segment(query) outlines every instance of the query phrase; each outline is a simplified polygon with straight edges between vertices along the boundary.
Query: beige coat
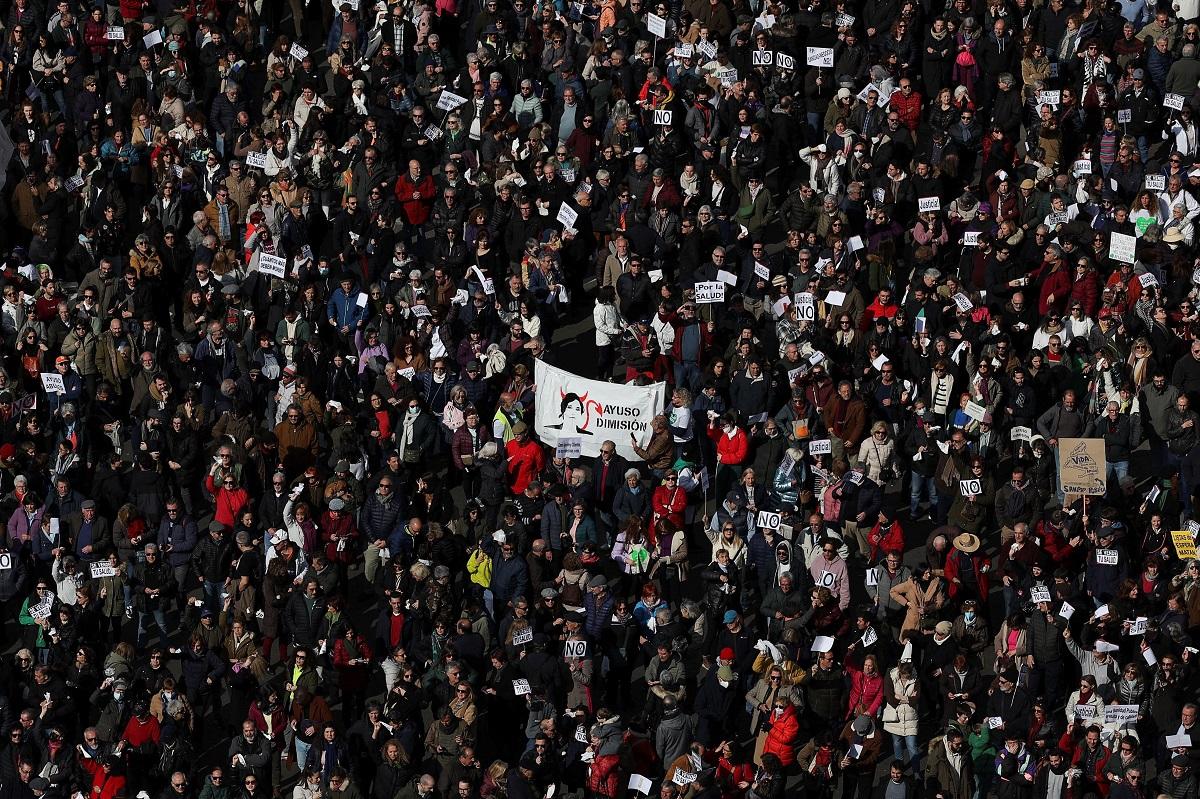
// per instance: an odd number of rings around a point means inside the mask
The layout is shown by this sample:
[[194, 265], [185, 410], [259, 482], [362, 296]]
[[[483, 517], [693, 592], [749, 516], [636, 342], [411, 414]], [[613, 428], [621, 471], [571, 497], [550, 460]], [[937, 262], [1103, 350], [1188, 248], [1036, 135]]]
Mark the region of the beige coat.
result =
[[944, 580], [939, 577], [934, 577], [923, 591], [913, 577], [894, 586], [889, 593], [892, 600], [906, 608], [906, 613], [901, 629], [901, 636], [910, 631], [920, 631], [922, 615], [934, 613], [941, 609], [945, 601]]

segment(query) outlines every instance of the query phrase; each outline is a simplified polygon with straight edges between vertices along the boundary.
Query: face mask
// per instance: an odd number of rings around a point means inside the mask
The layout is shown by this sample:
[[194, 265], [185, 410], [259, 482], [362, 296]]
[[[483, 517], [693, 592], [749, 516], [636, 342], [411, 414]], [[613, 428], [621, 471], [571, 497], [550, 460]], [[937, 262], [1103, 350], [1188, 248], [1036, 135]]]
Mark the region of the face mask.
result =
[[765, 431], [768, 438], [774, 438], [778, 437], [778, 429], [769, 429]]
[[326, 276], [330, 273], [328, 267], [320, 267], [319, 272], [322, 276]]
[[90, 241], [86, 235], [80, 234], [78, 237], [78, 241], [82, 244], [86, 244]]
[[964, 619], [968, 624], [974, 621], [976, 613], [972, 611], [964, 612]]
[[409, 415], [415, 416], [420, 413], [420, 409], [418, 408], [413, 408], [409, 407], [408, 410]]
[[113, 699], [119, 702], [123, 699], [124, 695], [124, 691], [118, 691], [113, 693]]
[[728, 681], [722, 680], [718, 680], [719, 684], [724, 688], [728, 688], [729, 687], [731, 683]]

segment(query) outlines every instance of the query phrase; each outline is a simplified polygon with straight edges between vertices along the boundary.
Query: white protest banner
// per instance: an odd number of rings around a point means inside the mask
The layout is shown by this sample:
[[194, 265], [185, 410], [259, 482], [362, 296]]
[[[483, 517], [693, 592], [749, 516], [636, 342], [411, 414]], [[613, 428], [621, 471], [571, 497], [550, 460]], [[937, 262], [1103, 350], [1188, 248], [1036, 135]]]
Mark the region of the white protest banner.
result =
[[565, 228], [573, 228], [574, 225], [578, 218], [578, 212], [566, 203], [563, 203], [559, 209], [556, 218], [557, 221], [564, 225]]
[[518, 646], [530, 643], [533, 639], [533, 630], [530, 626], [525, 628], [514, 633], [513, 640], [513, 645]]
[[837, 307], [841, 307], [846, 299], [846, 293], [841, 291], [828, 291], [825, 297], [824, 301], [829, 305]]
[[490, 277], [485, 277], [482, 281], [482, 287], [485, 293], [492, 296], [496, 295], [494, 279]]
[[1192, 745], [1190, 736], [1185, 733], [1175, 733], [1177, 734], [1165, 736], [1166, 747], [1171, 750], [1191, 748]]
[[1137, 721], [1140, 706], [1136, 704], [1115, 704], [1104, 706], [1104, 724], [1111, 725], [1121, 726], [1128, 723]]
[[698, 775], [694, 772], [690, 772], [677, 768], [676, 768], [672, 778], [672, 782], [682, 787], [690, 784], [696, 781]]
[[868, 647], [875, 643], [878, 639], [878, 634], [874, 627], [868, 627], [861, 637], [860, 641], [863, 647]]
[[1044, 587], [1035, 587], [1031, 589], [1030, 596], [1030, 600], [1035, 604], [1051, 601], [1051, 596], [1049, 590]]
[[652, 788], [652, 782], [647, 777], [637, 774], [631, 774], [628, 783], [628, 788], [637, 792], [648, 796]]
[[671, 126], [673, 113], [670, 109], [654, 109], [654, 115], [653, 124], [661, 126]]
[[581, 456], [582, 446], [582, 437], [572, 437], [560, 436], [556, 448], [556, 456], [559, 458], [577, 458]]
[[1097, 563], [1103, 565], [1118, 565], [1119, 561], [1119, 552], [1114, 549], [1096, 549], [1096, 557]]
[[777, 67], [781, 69], [794, 70], [795, 66], [793, 57], [787, 53], [778, 52], [776, 54], [775, 63]]
[[1145, 635], [1148, 621], [1147, 617], [1137, 617], [1130, 625], [1127, 631], [1127, 635], [1134, 636]]
[[832, 68], [834, 64], [834, 48], [815, 47], [809, 46], [807, 49], [807, 65], [822, 68]]
[[1161, 174], [1157, 175], [1146, 175], [1144, 183], [1146, 189], [1152, 191], [1164, 191], [1166, 188], [1166, 176]]
[[650, 12], [646, 17], [646, 27], [649, 32], [659, 38], [665, 38], [667, 34], [666, 19]]
[[1058, 615], [1065, 620], [1069, 620], [1073, 615], [1075, 611], [1074, 607], [1068, 603], [1063, 602], [1059, 608]]
[[918, 208], [919, 212], [935, 212], [941, 209], [940, 197], [936, 196], [924, 197], [918, 199]]
[[771, 278], [770, 268], [764, 264], [755, 263], [753, 269], [756, 276], [765, 281], [769, 281]]
[[835, 20], [835, 25], [838, 27], [845, 27], [852, 26], [854, 23], [856, 18], [850, 14], [844, 13], [839, 13]]
[[865, 583], [867, 587], [873, 587], [878, 585], [878, 581], [881, 569], [879, 566], [866, 570], [866, 578]]
[[53, 605], [54, 595], [50, 595], [41, 600], [35, 605], [29, 607], [28, 612], [31, 618], [35, 620], [41, 620], [49, 617]]
[[819, 653], [832, 651], [834, 643], [834, 638], [827, 636], [816, 636], [811, 646], [810, 651]]
[[303, 46], [295, 42], [293, 42], [290, 47], [290, 52], [297, 62], [300, 62], [309, 56], [309, 50]]
[[84, 182], [83, 178], [74, 175], [73, 177], [69, 178], [64, 185], [64, 189], [68, 192], [72, 192], [82, 187]]
[[1182, 109], [1185, 102], [1185, 98], [1183, 95], [1174, 93], [1167, 93], [1163, 99], [1163, 106], [1177, 111]]
[[696, 45], [696, 50], [707, 58], [712, 59], [716, 57], [718, 46], [714, 43], [705, 41]]
[[257, 268], [259, 272], [265, 274], [282, 279], [286, 277], [286, 259], [282, 257], [264, 252], [258, 253]]
[[163, 38], [161, 32], [157, 30], [151, 32], [143, 37], [143, 44], [146, 49], [149, 49], [163, 42]]
[[647, 386], [622, 385], [584, 378], [537, 360], [535, 364], [535, 432], [543, 445], [556, 447], [560, 437], [581, 438], [581, 456], [597, 457], [603, 440], [614, 440], [619, 454], [627, 460], [640, 462], [644, 460], [634, 451], [631, 435], [640, 447], [648, 446], [651, 436], [651, 421], [665, 404], [666, 386], [662, 382]]
[[125, 41], [125, 31], [123, 26], [115, 25], [107, 26], [105, 38], [109, 41]]
[[8, 552], [0, 553], [0, 571], [6, 571], [12, 569], [13, 565], [12, 554]]
[[982, 494], [982, 487], [981, 480], [977, 478], [959, 480], [960, 492], [963, 496], [977, 496]]
[[974, 305], [970, 298], [961, 292], [956, 292], [952, 298], [958, 310], [965, 312], [971, 311]]
[[969, 400], [964, 410], [964, 411], [967, 416], [977, 421], [983, 421], [987, 413], [986, 408], [980, 404], [970, 401]]
[[676, 45], [673, 47], [676, 58], [687, 58], [692, 56], [694, 52], [694, 46], [689, 43], [681, 43]]
[[664, 278], [663, 270], [651, 270], [647, 273], [652, 283], [662, 282]]
[[517, 696], [522, 696], [531, 694], [531, 688], [527, 679], [515, 679], [512, 681], [514, 693]]
[[737, 278], [733, 273], [726, 270], [718, 270], [717, 275], [717, 279], [724, 284], [732, 286], [737, 284]]
[[267, 157], [265, 152], [246, 152], [244, 160], [247, 167], [266, 168], [267, 162]]
[[799, 320], [804, 321], [815, 321], [816, 317], [815, 298], [811, 293], [805, 292], [795, 295], [795, 303]]
[[831, 439], [820, 439], [818, 440], [813, 440], [809, 442], [809, 454], [812, 455], [831, 454]]
[[1152, 286], [1158, 285], [1158, 279], [1153, 273], [1145, 272], [1138, 276], [1139, 282], [1144, 289]]
[[1117, 114], [1117, 122], [1120, 124], [1126, 124], [1131, 122], [1132, 116], [1131, 109], [1118, 109]]
[[703, 281], [695, 283], [695, 296], [694, 301], [698, 304], [724, 303], [725, 299], [725, 283], [718, 281]]
[[717, 78], [722, 85], [726, 87], [732, 86], [738, 79], [738, 72], [736, 68], [728, 68], [719, 70], [715, 73]]
[[1092, 174], [1092, 164], [1090, 159], [1078, 159], [1073, 164], [1073, 171], [1075, 174], [1080, 176]]
[[1011, 429], [1010, 434], [1011, 440], [1018, 441], [1030, 442], [1032, 434], [1031, 428], [1022, 426], [1015, 426]]
[[754, 50], [752, 53], [752, 66], [770, 66], [773, 64], [774, 56], [773, 52], [768, 50]]
[[981, 233], [980, 231], [965, 231], [963, 235], [963, 245], [966, 246], [973, 247], [978, 246]]
[[117, 571], [116, 567], [106, 561], [95, 562], [90, 564], [90, 574], [93, 579], [98, 579], [112, 577], [116, 576]]
[[848, 248], [852, 252], [856, 252], [865, 248], [865, 244], [861, 236], [851, 236], [847, 243]]
[[1097, 714], [1097, 708], [1091, 704], [1076, 704], [1074, 707], [1074, 714], [1077, 718], [1084, 719], [1094, 718]]
[[461, 96], [447, 90], [443, 90], [436, 105], [437, 109], [448, 112], [467, 102], [467, 98]]
[[566, 640], [563, 646], [563, 658], [581, 658], [587, 656], [587, 640]]
[[781, 514], [773, 511], [759, 511], [756, 520], [756, 526], [761, 529], [778, 529], [781, 519]]
[[65, 389], [63, 376], [55, 372], [50, 373], [42, 373], [40, 374], [42, 384], [47, 393], [56, 393], [61, 394], [65, 393]]
[[1048, 105], [1056, 107], [1061, 104], [1061, 91], [1055, 90], [1045, 90], [1038, 93], [1038, 105]]
[[1110, 234], [1109, 249], [1109, 258], [1127, 263], [1134, 263], [1135, 259], [1136, 243], [1137, 241], [1135, 236], [1115, 232]]

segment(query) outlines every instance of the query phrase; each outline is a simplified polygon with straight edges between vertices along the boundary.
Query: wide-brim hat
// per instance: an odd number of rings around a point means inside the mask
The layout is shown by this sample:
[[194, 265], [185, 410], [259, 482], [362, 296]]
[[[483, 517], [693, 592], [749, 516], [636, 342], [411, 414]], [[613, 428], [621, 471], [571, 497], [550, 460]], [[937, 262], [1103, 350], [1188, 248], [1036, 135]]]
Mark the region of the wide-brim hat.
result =
[[978, 550], [981, 543], [979, 537], [968, 532], [963, 532], [954, 538], [952, 542], [955, 549], [965, 553], [972, 553]]

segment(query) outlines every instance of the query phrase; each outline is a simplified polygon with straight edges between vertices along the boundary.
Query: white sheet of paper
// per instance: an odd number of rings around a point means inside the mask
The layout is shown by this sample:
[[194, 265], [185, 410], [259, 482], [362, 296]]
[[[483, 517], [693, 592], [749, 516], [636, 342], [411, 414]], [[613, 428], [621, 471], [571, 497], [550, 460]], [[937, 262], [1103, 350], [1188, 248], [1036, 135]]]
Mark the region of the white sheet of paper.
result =
[[820, 653], [832, 651], [834, 643], [834, 638], [827, 636], [817, 636], [814, 641], [811, 647], [811, 651]]

